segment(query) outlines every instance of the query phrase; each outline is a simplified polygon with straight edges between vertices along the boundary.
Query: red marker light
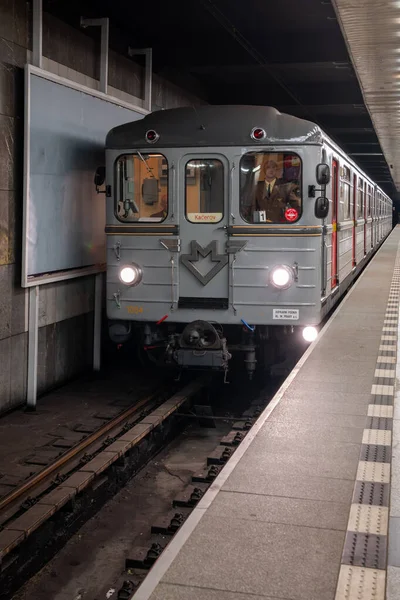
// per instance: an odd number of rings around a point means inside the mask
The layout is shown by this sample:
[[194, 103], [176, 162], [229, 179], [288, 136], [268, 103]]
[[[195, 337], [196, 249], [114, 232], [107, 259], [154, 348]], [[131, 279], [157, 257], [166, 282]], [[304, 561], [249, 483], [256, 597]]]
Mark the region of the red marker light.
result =
[[157, 141], [159, 138], [159, 134], [157, 134], [157, 132], [153, 130], [148, 130], [145, 135], [146, 139], [149, 143], [153, 143]]
[[287, 208], [285, 212], [285, 217], [288, 222], [292, 222], [297, 220], [298, 216], [298, 211], [294, 208]]
[[265, 138], [266, 136], [266, 132], [261, 128], [254, 128], [251, 133], [251, 137], [256, 140], [261, 140]]

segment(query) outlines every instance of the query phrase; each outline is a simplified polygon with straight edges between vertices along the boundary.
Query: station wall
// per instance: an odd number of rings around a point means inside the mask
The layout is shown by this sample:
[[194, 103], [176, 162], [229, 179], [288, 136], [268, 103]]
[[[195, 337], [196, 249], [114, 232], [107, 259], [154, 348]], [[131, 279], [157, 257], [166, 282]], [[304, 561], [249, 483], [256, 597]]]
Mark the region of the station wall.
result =
[[[1, 0], [0, 5], [0, 413], [24, 402], [26, 394], [28, 323], [28, 291], [21, 288], [22, 203], [24, 85], [23, 66], [31, 60], [31, 4], [22, 0]], [[40, 286], [39, 323], [38, 393], [42, 393], [91, 368], [92, 356], [94, 289], [94, 278], [90, 277]], [[94, 89], [99, 89], [99, 48], [89, 36], [44, 12], [43, 25], [43, 68]], [[109, 62], [109, 93], [123, 100], [141, 106], [144, 93], [144, 74], [142, 68], [127, 58], [110, 51]], [[200, 104], [204, 102], [172, 84], [153, 75], [153, 109], [168, 108]]]

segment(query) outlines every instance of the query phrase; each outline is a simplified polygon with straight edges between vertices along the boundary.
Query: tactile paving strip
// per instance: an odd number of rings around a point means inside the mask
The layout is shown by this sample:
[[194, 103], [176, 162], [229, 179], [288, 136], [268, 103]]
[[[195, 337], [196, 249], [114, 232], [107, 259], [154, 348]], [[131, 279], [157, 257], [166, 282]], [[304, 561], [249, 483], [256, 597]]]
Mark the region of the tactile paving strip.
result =
[[387, 551], [386, 536], [353, 532], [349, 531], [346, 535], [342, 559], [342, 563], [354, 566], [384, 570], [386, 567], [386, 555]]
[[368, 461], [376, 463], [391, 463], [391, 447], [387, 446], [380, 446], [371, 444], [367, 445], [363, 444], [361, 447], [361, 451], [359, 460], [368, 462]]
[[387, 305], [371, 391], [371, 395], [363, 437], [351, 507], [348, 522], [335, 600], [384, 600], [386, 583], [388, 523], [389, 512], [391, 452], [393, 421], [393, 410], [396, 376], [400, 279], [400, 247], [399, 245]]
[[389, 484], [365, 481], [357, 481], [353, 493], [353, 504], [364, 504], [385, 507], [389, 507]]
[[367, 569], [362, 567], [342, 565], [340, 571], [336, 596], [335, 600], [376, 600], [384, 597], [385, 591], [385, 570]]

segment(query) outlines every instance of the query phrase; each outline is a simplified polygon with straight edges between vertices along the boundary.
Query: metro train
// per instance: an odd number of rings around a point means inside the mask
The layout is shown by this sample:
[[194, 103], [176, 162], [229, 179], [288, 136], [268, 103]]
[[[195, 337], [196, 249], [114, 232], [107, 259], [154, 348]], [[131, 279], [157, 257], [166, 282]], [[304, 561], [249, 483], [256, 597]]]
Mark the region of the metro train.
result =
[[276, 108], [259, 106], [203, 106], [156, 111], [137, 121], [113, 128], [106, 137], [106, 166], [97, 170], [95, 178], [97, 189], [105, 183], [107, 251], [107, 314], [111, 340], [120, 345], [133, 338], [144, 353], [155, 362], [183, 369], [213, 369], [227, 374], [232, 356], [244, 366], [251, 379], [256, 369], [266, 369], [285, 360], [285, 349], [300, 339], [309, 344], [318, 334], [319, 326], [392, 229], [392, 200], [315, 123], [279, 112]]

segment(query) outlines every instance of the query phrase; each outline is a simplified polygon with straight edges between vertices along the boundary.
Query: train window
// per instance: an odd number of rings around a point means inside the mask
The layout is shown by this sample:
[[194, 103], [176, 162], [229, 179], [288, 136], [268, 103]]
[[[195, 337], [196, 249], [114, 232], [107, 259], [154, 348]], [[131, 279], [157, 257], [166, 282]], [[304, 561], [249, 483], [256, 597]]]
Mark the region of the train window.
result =
[[125, 222], [161, 222], [166, 218], [168, 211], [168, 164], [166, 159], [162, 154], [129, 154], [120, 156], [116, 161], [115, 168], [116, 215], [119, 220]]
[[295, 222], [300, 218], [302, 210], [301, 183], [301, 159], [293, 153], [273, 152], [251, 152], [244, 155], [240, 162], [240, 213], [243, 219], [250, 223], [290, 223]]
[[222, 161], [214, 159], [193, 159], [186, 163], [185, 177], [186, 197], [186, 218], [192, 223], [217, 223], [222, 220], [224, 212], [224, 173]]
[[362, 218], [364, 214], [364, 183], [360, 177], [358, 181], [357, 200], [357, 216], [358, 218]]
[[343, 216], [344, 220], [350, 219], [351, 215], [351, 204], [350, 181], [350, 169], [347, 167], [343, 167], [342, 181], [343, 203]]
[[368, 186], [367, 206], [367, 216], [371, 216], [372, 197], [372, 190], [371, 186]]

